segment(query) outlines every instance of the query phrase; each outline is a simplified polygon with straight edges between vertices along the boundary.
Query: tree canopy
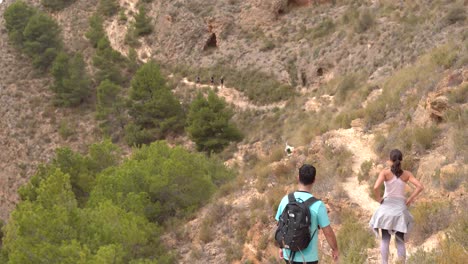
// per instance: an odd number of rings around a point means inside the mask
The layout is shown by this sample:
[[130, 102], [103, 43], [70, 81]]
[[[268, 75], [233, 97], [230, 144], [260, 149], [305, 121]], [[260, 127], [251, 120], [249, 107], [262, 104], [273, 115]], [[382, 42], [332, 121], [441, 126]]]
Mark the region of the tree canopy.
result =
[[59, 149], [55, 158], [52, 162], [41, 167], [29, 183], [20, 189], [21, 201], [13, 212], [5, 230], [4, 242], [1, 254], [6, 263], [74, 263], [174, 263], [175, 259], [159, 240], [165, 222], [174, 217], [183, 217], [193, 212], [207, 201], [219, 185], [232, 178], [232, 173], [226, 169], [222, 163], [201, 154], [193, 154], [179, 147], [171, 148], [164, 142], [157, 142], [136, 150], [132, 156], [121, 162], [118, 148], [108, 141], [92, 145], [87, 156], [65, 149]]
[[63, 52], [60, 52], [52, 65], [51, 72], [55, 80], [54, 84], [51, 88], [55, 93], [55, 104], [63, 106], [77, 106], [87, 98], [90, 94], [90, 79], [85, 68], [86, 66], [81, 53], [76, 53], [71, 57], [67, 54]]
[[127, 140], [131, 145], [135, 144], [139, 145], [149, 143], [155, 140], [163, 138], [170, 133], [177, 133], [184, 129], [184, 114], [180, 103], [172, 93], [161, 74], [159, 67], [156, 63], [151, 61], [141, 66], [133, 78], [131, 83], [129, 112], [133, 122], [127, 126]]
[[37, 10], [33, 7], [29, 6], [22, 1], [18, 1], [9, 6], [6, 10], [4, 15], [6, 27], [11, 41], [26, 54], [32, 58], [34, 67], [45, 71], [51, 65], [59, 51], [62, 49], [62, 42], [59, 25], [51, 18], [46, 14]]
[[197, 97], [191, 104], [187, 119], [187, 123], [188, 127], [186, 129], [191, 139], [194, 140], [199, 151], [214, 152], [221, 152], [231, 141], [238, 141], [242, 139], [242, 135], [240, 132], [230, 121], [233, 115], [233, 113], [226, 107], [226, 103], [213, 92], [210, 91], [206, 100], [201, 93]]

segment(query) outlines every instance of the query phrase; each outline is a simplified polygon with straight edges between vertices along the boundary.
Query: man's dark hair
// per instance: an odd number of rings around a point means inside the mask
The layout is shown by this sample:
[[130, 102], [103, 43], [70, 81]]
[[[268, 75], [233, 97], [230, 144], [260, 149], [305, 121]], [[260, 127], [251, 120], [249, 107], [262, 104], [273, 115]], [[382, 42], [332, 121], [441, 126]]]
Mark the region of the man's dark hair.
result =
[[313, 183], [314, 183], [315, 179], [316, 172], [316, 168], [314, 166], [307, 164], [303, 164], [299, 170], [299, 182], [305, 185], [309, 185]]

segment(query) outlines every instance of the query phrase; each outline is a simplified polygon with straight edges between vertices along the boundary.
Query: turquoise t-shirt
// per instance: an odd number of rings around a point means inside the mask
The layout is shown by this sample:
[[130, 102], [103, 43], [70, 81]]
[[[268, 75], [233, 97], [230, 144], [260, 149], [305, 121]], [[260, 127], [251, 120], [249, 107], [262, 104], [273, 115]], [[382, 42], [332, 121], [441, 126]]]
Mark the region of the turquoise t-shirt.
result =
[[[311, 235], [313, 235], [312, 241], [310, 242], [308, 247], [301, 252], [297, 252], [295, 256], [293, 261], [298, 262], [302, 262], [304, 261], [309, 262], [318, 261], [318, 229], [315, 233], [318, 224], [321, 228], [327, 227], [330, 223], [328, 216], [326, 207], [322, 201], [319, 201], [310, 206], [310, 210], [312, 218], [311, 225]], [[280, 203], [275, 217], [277, 222], [288, 202], [288, 195], [283, 197]], [[296, 200], [300, 201], [304, 201], [313, 196], [309, 192], [296, 191], [294, 194]], [[289, 249], [283, 249], [283, 255], [285, 259], [289, 260], [291, 253]]]

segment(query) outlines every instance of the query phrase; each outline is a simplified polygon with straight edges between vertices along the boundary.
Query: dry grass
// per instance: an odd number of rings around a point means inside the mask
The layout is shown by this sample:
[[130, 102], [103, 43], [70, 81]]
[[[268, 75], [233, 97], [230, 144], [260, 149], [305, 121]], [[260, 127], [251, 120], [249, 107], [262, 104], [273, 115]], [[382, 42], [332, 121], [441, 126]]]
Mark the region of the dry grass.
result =
[[431, 202], [427, 202], [417, 203], [411, 210], [415, 222], [414, 229], [412, 233], [412, 237], [416, 244], [422, 243], [426, 239], [437, 232], [446, 228], [449, 227], [453, 220], [452, 218], [453, 214], [453, 209], [448, 201], [433, 201]]

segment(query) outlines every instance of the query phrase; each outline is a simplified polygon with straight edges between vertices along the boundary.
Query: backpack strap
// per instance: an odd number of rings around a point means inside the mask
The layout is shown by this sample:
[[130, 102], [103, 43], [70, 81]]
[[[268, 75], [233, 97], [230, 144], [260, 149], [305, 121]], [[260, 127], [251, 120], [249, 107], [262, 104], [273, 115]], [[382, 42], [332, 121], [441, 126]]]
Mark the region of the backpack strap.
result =
[[307, 208], [308, 208], [316, 202], [321, 200], [314, 197], [311, 197], [304, 202], [304, 203]]
[[289, 203], [296, 202], [296, 199], [294, 195], [294, 192], [290, 193], [289, 192], [288, 197]]

